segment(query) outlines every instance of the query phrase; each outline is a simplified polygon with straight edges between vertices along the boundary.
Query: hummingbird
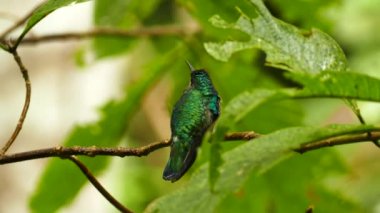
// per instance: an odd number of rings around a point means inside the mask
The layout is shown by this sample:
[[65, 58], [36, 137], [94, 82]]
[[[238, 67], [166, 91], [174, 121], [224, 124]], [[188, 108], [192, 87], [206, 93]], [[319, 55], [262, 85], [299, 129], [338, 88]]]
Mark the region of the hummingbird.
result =
[[176, 103], [172, 112], [170, 128], [171, 126], [171, 146], [170, 157], [164, 170], [162, 179], [174, 182], [181, 178], [192, 165], [196, 159], [197, 149], [201, 144], [204, 135], [209, 127], [216, 121], [220, 114], [220, 98], [217, 93], [207, 72], [203, 69], [195, 70], [190, 63], [186, 61], [191, 71], [190, 80], [190, 84]]

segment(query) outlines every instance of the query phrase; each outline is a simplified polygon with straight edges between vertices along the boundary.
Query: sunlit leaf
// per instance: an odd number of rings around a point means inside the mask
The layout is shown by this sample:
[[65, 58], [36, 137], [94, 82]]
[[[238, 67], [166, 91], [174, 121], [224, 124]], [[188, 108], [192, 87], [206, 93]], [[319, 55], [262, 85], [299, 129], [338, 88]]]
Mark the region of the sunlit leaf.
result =
[[235, 23], [228, 23], [218, 15], [213, 16], [210, 20], [213, 25], [219, 28], [242, 31], [251, 38], [247, 41], [237, 41], [235, 40], [218, 43], [211, 42], [205, 43], [205, 47], [208, 53], [216, 59], [223, 61], [227, 61], [233, 53], [246, 49], [253, 48], [257, 48], [263, 50], [267, 56], [266, 60], [268, 65], [286, 70], [298, 72], [312, 72], [314, 73], [327, 70], [341, 71], [346, 69], [346, 61], [344, 53], [336, 42], [328, 35], [316, 29], [309, 31], [303, 31], [289, 24], [283, 22], [273, 17], [263, 4], [261, 0], [250, 0], [256, 9], [258, 16], [252, 17], [243, 13]]

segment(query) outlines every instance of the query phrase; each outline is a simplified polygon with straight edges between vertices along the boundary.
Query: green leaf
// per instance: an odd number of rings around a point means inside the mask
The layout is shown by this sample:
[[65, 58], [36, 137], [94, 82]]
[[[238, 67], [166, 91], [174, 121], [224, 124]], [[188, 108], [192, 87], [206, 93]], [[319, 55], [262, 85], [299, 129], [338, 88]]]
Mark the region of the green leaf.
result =
[[214, 187], [215, 191], [211, 192], [208, 185], [209, 174], [207, 164], [198, 169], [187, 184], [175, 192], [160, 198], [150, 205], [146, 212], [214, 212], [216, 207], [225, 196], [239, 189], [253, 172], [258, 173], [266, 171], [274, 165], [292, 155], [292, 149], [296, 148], [303, 144], [324, 139], [335, 136], [356, 133], [366, 133], [364, 132], [380, 129], [371, 126], [345, 125], [334, 125], [325, 127], [296, 127], [280, 130], [257, 139], [248, 142], [230, 151], [224, 153], [222, 157], [225, 163], [220, 167], [221, 175]]
[[314, 73], [327, 70], [333, 70], [337, 71], [346, 70], [346, 59], [344, 53], [336, 42], [328, 35], [316, 29], [305, 31], [299, 29], [291, 25], [274, 18], [266, 8], [261, 0], [250, 0], [257, 10], [258, 17], [252, 18], [242, 12], [242, 14], [236, 23], [228, 23], [218, 15], [213, 16], [210, 21], [215, 27], [232, 30], [238, 30], [243, 32], [250, 36], [249, 41], [228, 41], [221, 43], [216, 43], [210, 42], [204, 44], [206, 51], [216, 59], [223, 61], [227, 61], [233, 53], [246, 49], [253, 48], [258, 48], [264, 51], [267, 56], [266, 60], [268, 65], [271, 66], [295, 72], [312, 72]]
[[283, 97], [284, 95], [279, 93], [277, 90], [261, 89], [255, 89], [251, 91], [246, 91], [238, 95], [234, 98], [227, 104], [223, 110], [216, 126], [216, 130], [213, 139], [215, 141], [219, 141], [223, 138], [225, 133], [230, 129], [250, 112], [257, 107], [268, 100], [276, 98]]
[[214, 185], [220, 174], [218, 169], [223, 162], [220, 158], [221, 152], [220, 142], [223, 141], [224, 134], [256, 107], [274, 97], [279, 94], [277, 92], [272, 90], [259, 89], [251, 92], [251, 93], [247, 91], [237, 96], [228, 103], [225, 108], [222, 112], [216, 126], [215, 132], [211, 140], [212, 145], [210, 151], [210, 168], [209, 166], [210, 179], [209, 180], [211, 188], [213, 189]]
[[[148, 89], [173, 65], [172, 61], [177, 60], [183, 49], [181, 44], [169, 52], [158, 57], [147, 66], [144, 71], [140, 80], [128, 88], [126, 97], [119, 101], [112, 101], [106, 104], [101, 110], [101, 116], [100, 121], [75, 128], [69, 135], [64, 144], [66, 146], [93, 146], [91, 145], [112, 147], [117, 145], [123, 136], [131, 118], [139, 106], [141, 100]], [[55, 212], [61, 207], [71, 202], [84, 184], [86, 183], [86, 179], [82, 175], [78, 169], [69, 162], [56, 159], [50, 161], [43, 174], [36, 190], [31, 198], [30, 203], [31, 209], [35, 212]], [[83, 158], [82, 160], [86, 165], [94, 174], [98, 174], [106, 168], [109, 161], [104, 158], [96, 157], [98, 158]]]
[[228, 103], [223, 111], [216, 127], [215, 140], [221, 140], [226, 132], [242, 119], [255, 108], [264, 103], [269, 101], [293, 98], [331, 98], [354, 99], [359, 100], [380, 102], [380, 80], [363, 74], [350, 72], [340, 72], [326, 71], [318, 74], [294, 73], [288, 73], [286, 76], [290, 79], [302, 85], [303, 89], [280, 89], [276, 90], [260, 89], [254, 89], [250, 91], [246, 91], [238, 95]]
[[313, 75], [298, 73], [292, 73], [287, 76], [291, 79], [303, 85], [304, 87], [303, 89], [292, 94], [295, 97], [325, 97], [338, 98], [353, 99], [371, 101], [380, 102], [380, 79], [373, 78], [364, 74], [348, 72], [339, 72], [327, 71], [317, 74]]
[[[137, 26], [155, 10], [161, 0], [146, 0], [143, 5], [140, 0], [131, 0], [127, 1], [123, 0], [116, 0], [111, 3], [107, 0], [96, 0], [94, 6], [94, 22], [96, 26], [101, 27], [108, 27], [126, 29], [130, 29]], [[94, 39], [94, 49], [96, 53], [97, 57], [101, 58], [122, 53], [128, 50], [136, 43], [137, 39], [128, 37], [129, 38], [118, 38], [102, 37], [98, 37]]]
[[89, 1], [87, 0], [48, 0], [38, 8], [36, 9], [28, 20], [26, 25], [23, 31], [20, 35], [17, 40], [16, 45], [17, 46], [28, 32], [40, 21], [52, 12], [62, 7], [67, 6], [71, 4], [74, 4]]
[[309, 205], [315, 205], [315, 212], [362, 212], [354, 201], [348, 197], [343, 195], [340, 191], [330, 189], [328, 184], [326, 184], [326, 180], [345, 174], [349, 171], [341, 158], [334, 149], [325, 149], [302, 154], [304, 155], [296, 155], [281, 162], [271, 169], [263, 174], [257, 174], [251, 175], [245, 184], [236, 192], [229, 195], [223, 199], [215, 212], [238, 212], [242, 211], [247, 212], [268, 212], [269, 209], [278, 213], [299, 212], [304, 212]]
[[213, 192], [215, 184], [220, 175], [219, 168], [224, 162], [223, 161], [221, 157], [222, 151], [221, 152], [222, 147], [219, 141], [212, 141], [210, 149], [209, 165], [210, 163], [209, 170], [209, 180], [210, 188]]
[[221, 154], [219, 144], [223, 140], [224, 134], [231, 129], [249, 113], [264, 103], [292, 98], [338, 98], [364, 100], [380, 102], [380, 80], [359, 73], [326, 71], [315, 75], [304, 73], [289, 73], [287, 76], [292, 80], [301, 84], [305, 87], [300, 90], [289, 89], [277, 90], [255, 89], [249, 92], [244, 92], [237, 96], [228, 103], [222, 113], [220, 118], [217, 123], [215, 133], [212, 139], [212, 144], [210, 152], [210, 168], [209, 166], [210, 177], [209, 181], [212, 189], [219, 175], [219, 167], [223, 162], [217, 158]]

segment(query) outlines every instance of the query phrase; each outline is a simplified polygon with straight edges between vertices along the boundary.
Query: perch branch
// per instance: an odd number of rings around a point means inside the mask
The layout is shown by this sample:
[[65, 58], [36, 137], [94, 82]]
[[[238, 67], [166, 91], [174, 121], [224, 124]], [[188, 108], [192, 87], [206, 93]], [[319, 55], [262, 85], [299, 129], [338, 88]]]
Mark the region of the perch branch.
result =
[[61, 146], [50, 148], [35, 150], [8, 155], [0, 156], [0, 164], [6, 164], [21, 161], [52, 157], [58, 157], [67, 158], [73, 155], [83, 155], [87, 156], [92, 157], [99, 155], [110, 156], [117, 156], [121, 157], [130, 156], [139, 156], [137, 157], [145, 156], [154, 151], [158, 149], [170, 146], [170, 140], [164, 140], [164, 141], [153, 143], [149, 145], [138, 148], [133, 148], [117, 147], [113, 148], [103, 147], [94, 147], [96, 146], [88, 147], [81, 147], [77, 146], [71, 147], [61, 147]]
[[0, 156], [5, 154], [6, 152], [14, 142], [22, 128], [25, 119], [27, 114], [30, 103], [31, 95], [31, 82], [27, 70], [23, 64], [19, 55], [18, 54], [16, 49], [10, 48], [10, 51], [14, 57], [14, 58], [18, 65], [23, 77], [25, 82], [26, 92], [25, 100], [23, 108], [16, 127], [10, 138], [6, 143], [0, 152]]
[[[82, 155], [92, 157], [100, 155], [107, 156], [117, 156], [121, 157], [130, 156], [136, 156], [138, 157], [145, 156], [156, 150], [170, 146], [170, 140], [164, 140], [164, 141], [153, 143], [149, 145], [137, 148], [115, 147], [116, 148], [102, 147], [81, 147], [77, 146], [71, 147], [61, 147], [61, 146], [50, 148], [35, 150], [0, 156], [0, 165], [36, 159], [51, 157], [67, 158], [73, 155]], [[326, 139], [301, 145], [298, 149], [294, 149], [295, 152], [302, 153], [325, 147], [331, 147], [331, 146], [347, 144], [363, 142], [380, 139], [380, 132], [372, 132], [371, 137], [366, 133], [336, 137]], [[236, 132], [227, 134], [226, 133], [225, 139], [226, 141], [233, 140], [251, 140], [260, 136], [259, 134], [252, 132]]]
[[77, 157], [73, 156], [69, 156], [68, 159], [75, 163], [87, 178], [92, 184], [108, 201], [116, 208], [121, 212], [126, 213], [132, 213], [132, 211], [125, 207], [106, 190], [95, 177], [89, 170]]

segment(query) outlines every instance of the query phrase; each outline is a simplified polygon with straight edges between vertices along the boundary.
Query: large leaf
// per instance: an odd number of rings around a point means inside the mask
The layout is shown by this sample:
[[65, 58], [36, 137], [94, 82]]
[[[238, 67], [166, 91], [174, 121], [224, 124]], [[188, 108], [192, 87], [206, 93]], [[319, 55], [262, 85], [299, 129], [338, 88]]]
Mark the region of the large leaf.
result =
[[341, 192], [329, 190], [328, 186], [325, 183], [326, 179], [347, 173], [348, 171], [340, 156], [332, 149], [323, 150], [311, 152], [301, 155], [296, 155], [281, 162], [271, 169], [263, 174], [253, 174], [240, 190], [227, 196], [219, 205], [216, 212], [232, 212], [244, 210], [244, 212], [267, 212], [269, 208], [279, 213], [296, 212], [304, 212], [309, 205], [315, 205], [317, 212], [360, 212], [357, 205], [350, 199], [341, 194]]
[[277, 101], [292, 98], [318, 98], [322, 97], [329, 98], [340, 98], [380, 102], [380, 80], [363, 74], [348, 72], [338, 72], [326, 71], [318, 74], [296, 73], [291, 73], [287, 75], [292, 80], [302, 84], [303, 88], [298, 90], [290, 89], [278, 90], [256, 89], [244, 92], [238, 95], [227, 104], [218, 122], [212, 142], [212, 146], [210, 158], [210, 182], [212, 187], [219, 176], [219, 172], [218, 168], [222, 162], [219, 158], [220, 152], [220, 141], [222, 141], [224, 134], [227, 132], [250, 112], [262, 104], [271, 101]]
[[292, 98], [330, 98], [351, 99], [369, 101], [380, 102], [380, 80], [363, 74], [350, 72], [340, 72], [326, 71], [317, 74], [295, 73], [290, 73], [286, 76], [304, 87], [301, 89], [280, 89], [276, 90], [260, 89], [252, 89], [254, 90], [244, 92], [238, 95], [227, 104], [218, 122], [216, 133], [216, 138], [221, 139], [227, 130], [244, 118], [247, 114], [260, 105], [268, 101]]
[[258, 48], [264, 51], [267, 56], [266, 60], [269, 66], [277, 67], [291, 71], [306, 72], [318, 72], [326, 70], [331, 70], [340, 71], [346, 69], [346, 59], [344, 53], [336, 42], [328, 35], [316, 29], [309, 31], [303, 31], [291, 25], [274, 18], [266, 8], [261, 0], [250, 0], [256, 9], [258, 16], [253, 18], [243, 13], [235, 23], [228, 23], [218, 15], [213, 16], [210, 20], [214, 26], [225, 29], [242, 31], [248, 35], [250, 39], [247, 41], [228, 41], [221, 43], [205, 43], [205, 47], [208, 53], [216, 59], [223, 61], [227, 61], [231, 56], [235, 52], [251, 48]]
[[208, 179], [208, 165], [203, 166], [195, 172], [191, 179], [186, 186], [173, 193], [163, 197], [157, 200], [147, 208], [147, 212], [213, 212], [221, 200], [227, 195], [239, 189], [245, 182], [252, 172], [256, 173], [266, 171], [275, 164], [289, 156], [293, 153], [292, 149], [296, 148], [303, 144], [339, 135], [355, 133], [362, 133], [373, 130], [380, 130], [371, 126], [345, 125], [335, 125], [320, 128], [316, 127], [295, 127], [281, 130], [246, 143], [230, 151], [224, 153], [222, 157], [225, 163], [220, 168], [221, 173], [220, 177], [216, 183], [213, 192], [209, 190]]
[[26, 25], [24, 29], [18, 38], [16, 44], [19, 44], [26, 34], [41, 20], [52, 12], [62, 7], [72, 4], [84, 2], [89, 0], [48, 0], [38, 8], [36, 9], [28, 20]]
[[[157, 58], [147, 66], [140, 80], [127, 90], [127, 96], [119, 101], [111, 101], [102, 108], [101, 113], [101, 119], [94, 123], [78, 127], [73, 130], [65, 142], [65, 146], [72, 146], [76, 145], [83, 146], [89, 146], [93, 145], [100, 146], [116, 146], [120, 141], [125, 132], [131, 118], [138, 107], [141, 100], [144, 94], [172, 65], [172, 60], [176, 60], [181, 55], [182, 45]], [[61, 207], [71, 202], [84, 184], [86, 180], [70, 162], [56, 159], [50, 161], [30, 202], [31, 209], [36, 212], [54, 212]], [[92, 172], [96, 174], [105, 169], [109, 161], [104, 158], [83, 158], [84, 163], [89, 167]]]

